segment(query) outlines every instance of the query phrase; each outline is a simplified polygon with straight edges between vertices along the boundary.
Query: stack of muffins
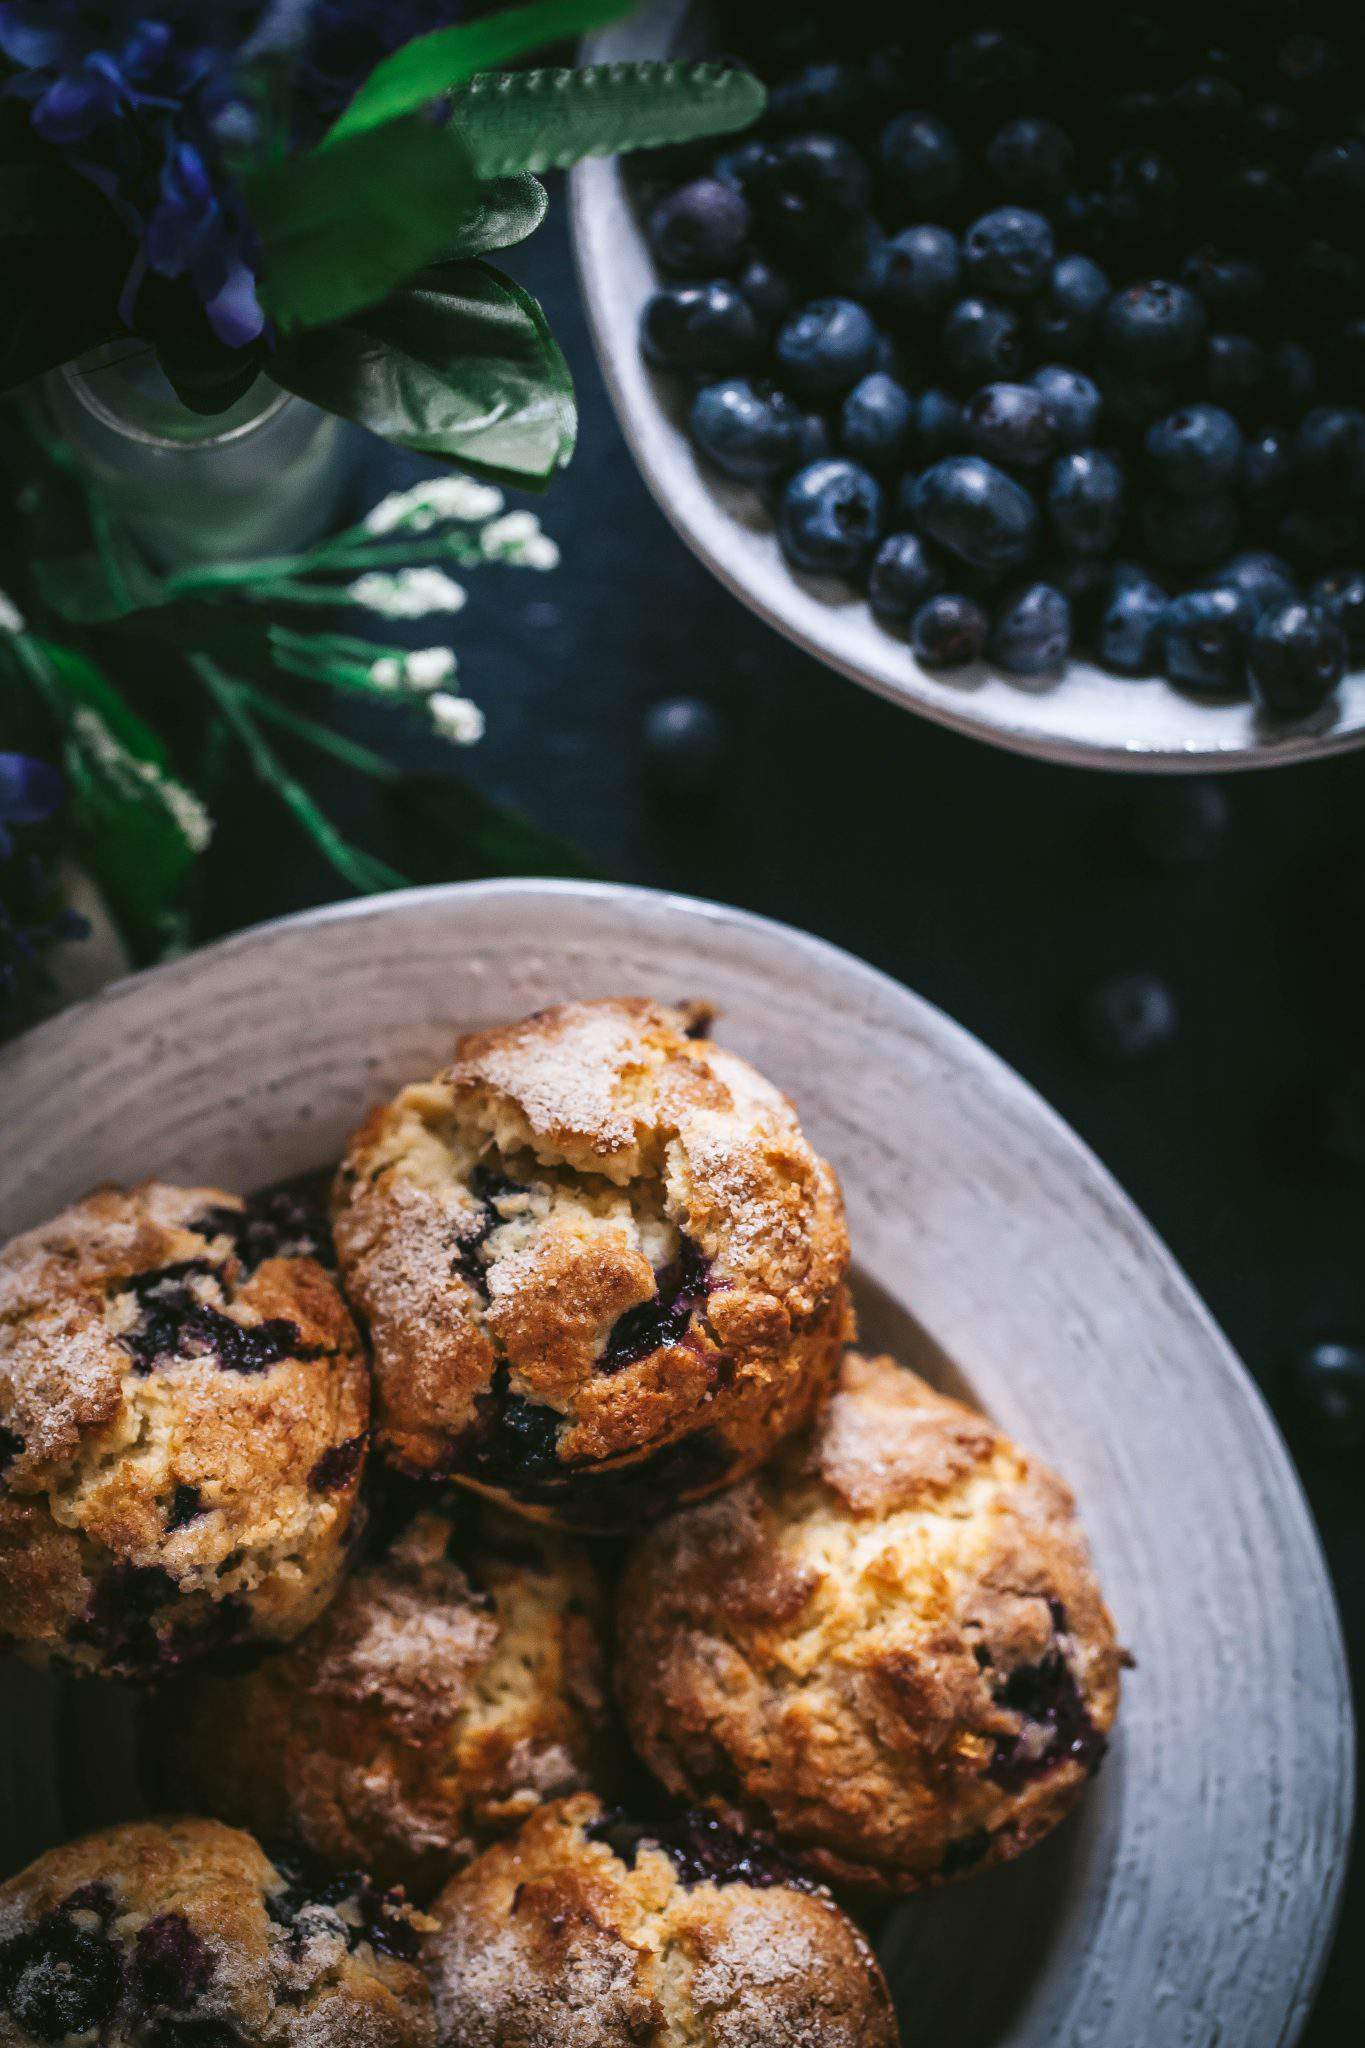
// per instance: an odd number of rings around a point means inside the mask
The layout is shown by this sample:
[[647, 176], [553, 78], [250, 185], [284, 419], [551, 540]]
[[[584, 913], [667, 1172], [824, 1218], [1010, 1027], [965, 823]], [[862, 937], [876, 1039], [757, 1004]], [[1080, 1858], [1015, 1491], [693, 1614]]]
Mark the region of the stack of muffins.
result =
[[102, 2048], [410, 2048], [892, 2048], [897, 2024], [873, 1953], [848, 1911], [1015, 1857], [1060, 1821], [1100, 1762], [1116, 1710], [1121, 1657], [1067, 1490], [990, 1424], [893, 1361], [854, 1353], [847, 1235], [837, 1182], [775, 1087], [709, 1037], [705, 1010], [612, 999], [568, 1005], [461, 1041], [452, 1067], [375, 1111], [352, 1138], [333, 1188], [330, 1227], [294, 1192], [252, 1199], [155, 1183], [99, 1191], [0, 1252], [0, 1639], [27, 1655], [146, 1686], [146, 1753], [155, 1805], [205, 1817], [133, 1822], [52, 1850], [0, 1888], [0, 2044], [100, 2043]]

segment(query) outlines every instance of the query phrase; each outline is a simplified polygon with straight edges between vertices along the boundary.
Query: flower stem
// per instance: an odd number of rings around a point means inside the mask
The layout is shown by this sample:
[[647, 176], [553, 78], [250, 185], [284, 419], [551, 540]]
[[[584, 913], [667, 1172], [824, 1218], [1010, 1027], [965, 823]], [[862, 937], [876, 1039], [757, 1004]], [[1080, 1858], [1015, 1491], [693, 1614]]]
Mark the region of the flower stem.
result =
[[255, 714], [344, 764], [376, 780], [395, 781], [402, 779], [402, 771], [383, 755], [334, 731], [320, 722], [290, 709], [249, 683], [239, 682], [237, 686], [240, 697]]

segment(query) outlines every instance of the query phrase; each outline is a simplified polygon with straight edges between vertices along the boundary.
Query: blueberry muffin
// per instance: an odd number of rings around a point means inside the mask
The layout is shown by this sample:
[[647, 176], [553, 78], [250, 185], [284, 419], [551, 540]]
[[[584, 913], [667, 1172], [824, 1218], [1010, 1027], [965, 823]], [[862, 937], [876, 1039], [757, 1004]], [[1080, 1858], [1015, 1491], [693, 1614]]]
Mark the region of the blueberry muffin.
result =
[[437, 1925], [425, 1944], [441, 2048], [674, 2048], [895, 2048], [898, 2037], [888, 1993], [874, 1956], [857, 1929], [823, 1890], [789, 1874], [781, 1860], [734, 1835], [710, 1816], [693, 1816], [655, 1831], [624, 1823], [589, 1795], [542, 1807], [513, 1839], [495, 1846], [448, 1884], [431, 1909]]
[[633, 999], [575, 1003], [460, 1040], [454, 1064], [433, 1082], [406, 1088], [355, 1134], [337, 1180], [334, 1223], [341, 1268], [351, 1300], [368, 1321], [375, 1362], [377, 1444], [394, 1465], [413, 1474], [442, 1473], [563, 1525], [608, 1528], [733, 1482], [806, 1418], [834, 1371], [847, 1328], [847, 1239], [836, 1177], [808, 1145], [789, 1102], [741, 1059], [696, 1035], [705, 1015]]
[[1121, 1657], [1068, 1490], [977, 1413], [939, 1395], [891, 1359], [850, 1356], [812, 1431], [788, 1446], [774, 1466], [732, 1492], [678, 1514], [643, 1537], [620, 1586], [620, 1696], [637, 1749], [672, 1794], [706, 1804], [733, 1825], [769, 1827], [804, 1865], [830, 1881], [884, 1892], [929, 1887], [1020, 1854], [1058, 1823], [1100, 1763], [1116, 1711]]
[[264, 1837], [296, 1839], [331, 1866], [358, 1864], [424, 1898], [487, 1842], [512, 1830], [541, 1800], [582, 1789], [601, 1750], [605, 1719], [601, 1592], [591, 1563], [580, 1550], [467, 1497], [419, 1509], [374, 1561], [362, 1564], [318, 1623], [293, 1646], [242, 1676], [197, 1679], [157, 1717], [158, 1749], [168, 1757], [173, 1798], [252, 1828]]
[[176, 1819], [121, 1825], [50, 1851], [0, 1888], [0, 2048], [99, 2042], [101, 2048], [406, 2048], [433, 2048], [432, 2004], [417, 1960], [421, 1933], [429, 1925], [401, 1899], [354, 1875], [314, 1888], [296, 1870], [269, 1859], [250, 1836], [208, 1820]]
[[0, 1250], [0, 1641], [91, 1671], [144, 1679], [216, 1650], [298, 1634], [330, 1598], [343, 1562], [364, 1461], [368, 1415], [368, 1376], [356, 1329], [325, 1260], [326, 1226], [285, 1195], [248, 1205], [218, 1190], [147, 1183], [130, 1191], [105, 1187]]

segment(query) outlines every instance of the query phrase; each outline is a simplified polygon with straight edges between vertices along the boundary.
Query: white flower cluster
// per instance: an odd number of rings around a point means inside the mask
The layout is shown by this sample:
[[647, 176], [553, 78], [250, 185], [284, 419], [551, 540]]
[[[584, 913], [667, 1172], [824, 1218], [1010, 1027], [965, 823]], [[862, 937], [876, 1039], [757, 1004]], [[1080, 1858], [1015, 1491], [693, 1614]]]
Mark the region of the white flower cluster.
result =
[[501, 513], [505, 501], [499, 489], [462, 475], [448, 475], [423, 482], [406, 491], [391, 493], [372, 508], [363, 523], [367, 533], [382, 536], [396, 531], [423, 532], [448, 519], [477, 525]]
[[482, 711], [471, 701], [443, 691], [438, 691], [428, 699], [427, 707], [433, 728], [439, 736], [456, 745], [465, 746], [474, 744], [482, 738], [485, 730], [485, 720]]
[[480, 536], [480, 545], [486, 559], [535, 570], [546, 571], [555, 568], [561, 559], [557, 543], [544, 533], [536, 516], [528, 511], [512, 511], [485, 526]]
[[447, 647], [434, 646], [380, 657], [370, 665], [368, 676], [370, 683], [383, 690], [424, 692], [436, 689], [457, 672], [458, 663], [454, 652]]
[[416, 619], [437, 612], [455, 613], [462, 609], [468, 600], [464, 587], [439, 567], [418, 567], [401, 570], [394, 574], [373, 571], [363, 574], [349, 585], [347, 593], [352, 601], [387, 618]]
[[0, 632], [17, 635], [25, 631], [25, 620], [5, 591], [0, 591]]
[[196, 853], [202, 852], [212, 839], [212, 819], [197, 797], [154, 763], [131, 754], [115, 736], [99, 713], [87, 706], [79, 706], [72, 715], [72, 732], [89, 755], [98, 761], [110, 780], [131, 794], [141, 786], [152, 791], [163, 804], [189, 848]]

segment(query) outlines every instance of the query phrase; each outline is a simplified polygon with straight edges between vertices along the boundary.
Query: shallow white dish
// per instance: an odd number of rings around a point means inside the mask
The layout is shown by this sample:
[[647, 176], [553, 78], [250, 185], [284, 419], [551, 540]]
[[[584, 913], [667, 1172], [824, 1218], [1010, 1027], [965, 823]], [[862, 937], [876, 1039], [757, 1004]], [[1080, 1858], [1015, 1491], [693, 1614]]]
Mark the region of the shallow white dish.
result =
[[[1208, 704], [1183, 696], [1158, 679], [1127, 683], [1077, 659], [1059, 681], [1016, 679], [984, 665], [948, 676], [922, 669], [903, 641], [883, 631], [851, 585], [792, 575], [757, 495], [700, 462], [687, 439], [682, 381], [650, 371], [637, 347], [640, 309], [659, 283], [619, 159], [594, 159], [577, 166], [571, 177], [572, 231], [597, 356], [625, 436], [649, 489], [684, 540], [715, 575], [770, 624], [832, 668], [939, 723], [1021, 753], [1097, 768], [1202, 772], [1289, 764], [1365, 745], [1365, 672], [1349, 678], [1319, 719], [1289, 728], [1265, 725], [1246, 703]], [[627, 60], [691, 49], [682, 32], [690, 0], [653, 0], [629, 18], [601, 32], [586, 48], [594, 60]]]
[[[101, 1179], [157, 1174], [246, 1188], [328, 1162], [369, 1101], [444, 1061], [457, 1029], [515, 1015], [564, 996], [627, 992], [706, 996], [720, 1006], [718, 1033], [793, 1093], [813, 1138], [842, 1172], [857, 1255], [864, 1334], [973, 1398], [1059, 1467], [1075, 1486], [1123, 1637], [1135, 1653], [1115, 1748], [1075, 1821], [1020, 1864], [890, 1914], [880, 1939], [911, 2042], [963, 2048], [1204, 2048], [1216, 2038], [1255, 2048], [1291, 2042], [1307, 2012], [1334, 1920], [1352, 1807], [1352, 1724], [1341, 1642], [1324, 1564], [1289, 1459], [1255, 1390], [1168, 1253], [1092, 1156], [1023, 1082], [945, 1016], [856, 960], [794, 930], [691, 900], [608, 886], [507, 882], [409, 892], [271, 924], [109, 989], [0, 1052], [0, 1237], [30, 1224]], [[61, 1835], [134, 1809], [126, 1711], [109, 1688], [67, 1687], [14, 1667], [0, 1674], [0, 1862], [7, 1871]]]

